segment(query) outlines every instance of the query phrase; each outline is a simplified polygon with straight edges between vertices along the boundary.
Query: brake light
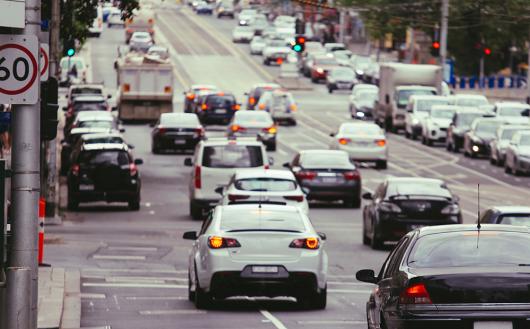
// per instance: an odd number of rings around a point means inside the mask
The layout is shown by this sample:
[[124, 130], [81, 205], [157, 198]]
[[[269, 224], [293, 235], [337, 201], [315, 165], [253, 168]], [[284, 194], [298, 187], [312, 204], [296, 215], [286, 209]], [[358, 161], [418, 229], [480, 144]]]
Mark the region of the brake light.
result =
[[129, 164], [130, 175], [132, 176], [136, 176], [137, 172], [137, 168], [136, 164], [132, 163]]
[[171, 93], [172, 91], [172, 87], [170, 86], [165, 86], [164, 89], [164, 93]]
[[246, 128], [242, 127], [238, 125], [232, 125], [231, 128], [232, 131], [235, 132], [242, 132], [246, 131]]
[[148, 30], [148, 34], [149, 32], [152, 36], [153, 35], [155, 31], [153, 30], [155, 29], [149, 28]]
[[249, 100], [249, 104], [254, 105], [256, 101], [257, 100], [253, 97], [250, 97]]
[[360, 180], [360, 173], [358, 171], [354, 170], [355, 171], [348, 171], [343, 173], [344, 178], [347, 180]]
[[289, 108], [290, 108], [291, 112], [292, 110], [293, 112], [297, 110], [297, 108], [296, 104], [291, 104]]
[[276, 62], [277, 62], [278, 65], [281, 65], [283, 63], [283, 59], [281, 58], [277, 58]]
[[302, 202], [304, 201], [304, 196], [302, 195], [295, 195], [291, 196], [284, 196], [284, 199], [293, 201]]
[[129, 92], [130, 90], [130, 84], [127, 84], [127, 83], [123, 85], [122, 88], [123, 92]]
[[261, 110], [264, 110], [265, 108], [265, 104], [261, 103], [263, 104], [259, 104], [258, 108]]
[[239, 104], [235, 104], [234, 106], [233, 104], [233, 108], [232, 106], [233, 110], [237, 110], [236, 111], [240, 109], [240, 105]]
[[386, 144], [386, 140], [382, 139], [378, 139], [380, 140], [376, 140], [375, 142], [377, 146], [384, 147]]
[[275, 134], [277, 131], [277, 127], [273, 126], [268, 128], [263, 128], [263, 130], [261, 131], [271, 134]]
[[216, 236], [210, 236], [208, 239], [208, 246], [212, 249], [230, 248], [241, 247], [241, 246], [237, 240], [232, 238], [227, 238]]
[[349, 144], [347, 143], [351, 142], [351, 139], [345, 138], [339, 138], [338, 140], [339, 144], [344, 145]]
[[293, 240], [289, 246], [291, 248], [301, 248], [315, 250], [319, 248], [319, 239], [314, 237], [309, 237], [311, 238], [297, 239]]
[[166, 130], [166, 128], [158, 128], [158, 133], [161, 134], [165, 134]]
[[301, 180], [310, 180], [314, 179], [317, 175], [317, 173], [316, 172], [306, 171], [301, 171], [296, 174], [296, 177]]
[[153, 25], [154, 23], [154, 19], [150, 18], [148, 21], [148, 24]]
[[424, 284], [419, 282], [418, 284], [414, 284], [405, 289], [400, 295], [400, 304], [432, 304], [432, 302], [428, 292]]
[[80, 167], [79, 164], [73, 164], [71, 168], [71, 171], [72, 175], [77, 176], [78, 176], [80, 171]]
[[195, 98], [195, 94], [191, 93], [189, 93], [186, 95], [187, 99], [192, 100]]
[[200, 166], [196, 166], [195, 168], [194, 183], [195, 188], [199, 189], [202, 187], [201, 176], [201, 168]]
[[195, 134], [199, 137], [203, 137], [204, 135], [204, 128], [200, 127], [195, 129]]
[[229, 194], [228, 197], [229, 201], [234, 201], [247, 199], [251, 196], [247, 195], [241, 195], [233, 194]]
[[201, 108], [203, 111], [208, 109], [208, 105], [206, 104], [202, 104]]
[[223, 92], [218, 92], [217, 95], [219, 96], [223, 96], [226, 94]]

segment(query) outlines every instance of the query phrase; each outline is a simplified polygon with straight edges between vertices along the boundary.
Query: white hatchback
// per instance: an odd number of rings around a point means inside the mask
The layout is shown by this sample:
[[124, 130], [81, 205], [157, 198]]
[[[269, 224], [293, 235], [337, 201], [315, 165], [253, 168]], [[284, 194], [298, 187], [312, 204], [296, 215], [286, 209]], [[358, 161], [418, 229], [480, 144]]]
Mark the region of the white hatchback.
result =
[[284, 296], [295, 297], [297, 301], [308, 308], [321, 309], [326, 308], [328, 258], [324, 246], [325, 234], [316, 232], [309, 219], [299, 208], [287, 206], [251, 204], [253, 205], [219, 205], [203, 223], [199, 232], [185, 232], [183, 238], [194, 241], [189, 257], [188, 271], [189, 275], [188, 297], [200, 309], [210, 307], [213, 301], [235, 296], [260, 296], [273, 297]]
[[230, 204], [267, 203], [288, 205], [298, 207], [307, 215], [309, 211], [308, 203], [306, 198], [294, 175], [291, 171], [284, 170], [262, 169], [239, 169], [232, 177], [229, 182], [227, 188], [219, 187], [217, 192], [222, 194], [222, 199], [221, 204], [226, 205]]

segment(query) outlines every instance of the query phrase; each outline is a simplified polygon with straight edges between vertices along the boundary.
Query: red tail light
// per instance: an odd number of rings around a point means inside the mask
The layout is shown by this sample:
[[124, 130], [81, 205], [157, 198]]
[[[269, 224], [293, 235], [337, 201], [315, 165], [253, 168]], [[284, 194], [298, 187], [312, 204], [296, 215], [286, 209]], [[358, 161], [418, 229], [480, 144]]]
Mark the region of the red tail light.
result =
[[296, 177], [301, 180], [310, 180], [314, 179], [317, 175], [317, 173], [316, 172], [306, 171], [301, 171], [296, 174]]
[[351, 142], [351, 139], [345, 138], [339, 138], [338, 140], [339, 144], [344, 145], [349, 144], [347, 143]]
[[231, 238], [227, 238], [216, 236], [210, 236], [208, 239], [208, 246], [212, 249], [230, 248], [241, 247], [240, 243], [235, 239]]
[[315, 237], [311, 237], [309, 238], [301, 239], [297, 239], [293, 240], [289, 246], [291, 248], [299, 248], [310, 249], [315, 250], [319, 248], [320, 242], [319, 244], [319, 239]]
[[202, 187], [201, 176], [201, 168], [200, 166], [196, 166], [195, 168], [194, 183], [195, 188], [199, 189]]
[[293, 201], [302, 202], [304, 201], [304, 196], [302, 195], [296, 195], [292, 196], [284, 196], [284, 199]]
[[256, 103], [256, 99], [254, 97], [250, 97], [249, 100], [249, 104], [254, 105]]
[[382, 147], [386, 145], [386, 140], [382, 139], [378, 139], [380, 140], [375, 140], [376, 145]]
[[275, 134], [277, 131], [277, 127], [275, 126], [271, 126], [273, 127], [263, 128], [262, 131], [270, 134]]
[[202, 104], [201, 109], [203, 110], [207, 110], [208, 109], [208, 105], [206, 104]]
[[132, 176], [136, 176], [137, 172], [137, 168], [136, 164], [132, 163], [129, 164], [130, 175]]
[[265, 164], [264, 167], [264, 169], [270, 169], [270, 168], [269, 164]]
[[234, 201], [248, 199], [249, 197], [249, 195], [243, 195], [229, 194], [228, 197], [229, 201]]
[[419, 282], [418, 284], [414, 284], [405, 289], [400, 295], [400, 304], [432, 304], [432, 302], [428, 292], [424, 284]]
[[195, 98], [195, 94], [191, 93], [188, 93], [186, 96], [188, 100], [193, 100]]
[[203, 137], [205, 133], [204, 130], [204, 128], [200, 127], [195, 129], [195, 134], [199, 137]]
[[345, 179], [348, 180], [360, 180], [360, 173], [358, 171], [354, 170], [355, 171], [348, 171], [343, 173]]
[[73, 164], [71, 167], [71, 169], [72, 175], [77, 176], [79, 175], [80, 168], [79, 164]]
[[231, 128], [232, 131], [235, 132], [242, 132], [246, 131], [246, 128], [242, 127], [238, 125], [232, 125]]
[[162, 127], [158, 128], [158, 133], [161, 134], [165, 134], [166, 130], [166, 128], [160, 128]]
[[237, 110], [236, 111], [240, 109], [240, 105], [238, 104], [236, 104], [232, 106], [233, 110]]

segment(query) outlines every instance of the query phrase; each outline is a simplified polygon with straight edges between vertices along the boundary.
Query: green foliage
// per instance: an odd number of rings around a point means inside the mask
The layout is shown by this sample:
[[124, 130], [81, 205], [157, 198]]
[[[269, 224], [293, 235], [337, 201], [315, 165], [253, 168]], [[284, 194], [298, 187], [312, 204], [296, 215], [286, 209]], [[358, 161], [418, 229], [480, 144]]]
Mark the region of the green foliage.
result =
[[122, 11], [124, 16], [124, 18], [128, 18], [132, 16], [133, 10], [138, 9], [139, 7], [139, 1], [137, 0], [122, 0], [120, 3], [119, 7]]

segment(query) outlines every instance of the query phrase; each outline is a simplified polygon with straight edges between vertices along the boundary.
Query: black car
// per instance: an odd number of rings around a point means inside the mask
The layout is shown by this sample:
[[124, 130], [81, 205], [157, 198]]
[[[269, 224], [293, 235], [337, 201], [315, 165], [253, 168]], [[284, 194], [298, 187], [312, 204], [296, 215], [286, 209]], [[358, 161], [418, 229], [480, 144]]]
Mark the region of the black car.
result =
[[471, 129], [471, 125], [475, 119], [485, 116], [485, 112], [474, 108], [461, 108], [456, 110], [447, 131], [446, 145], [446, 149], [453, 152], [458, 153], [463, 146], [464, 142], [464, 135]]
[[90, 144], [82, 146], [83, 148], [76, 157], [71, 159], [72, 163], [69, 170], [67, 178], [68, 194], [68, 209], [73, 210], [77, 209], [80, 202], [92, 202], [96, 201], [117, 202], [127, 202], [131, 210], [139, 210], [140, 206], [140, 197], [141, 181], [137, 166], [144, 162], [140, 159], [134, 160], [126, 144]]
[[70, 130], [75, 118], [79, 112], [84, 111], [111, 111], [107, 101], [107, 98], [101, 95], [85, 95], [79, 96], [72, 99], [71, 104], [67, 107], [62, 108], [65, 112], [65, 120], [64, 131], [66, 132]]
[[484, 211], [480, 219], [480, 222], [486, 224], [500, 224], [513, 225], [530, 226], [530, 207], [526, 206], [496, 206], [488, 209]]
[[218, 92], [217, 93], [209, 94], [205, 96], [200, 106], [200, 110], [197, 110], [197, 114], [201, 123], [204, 124], [227, 124], [233, 116], [240, 108], [240, 104], [237, 103], [235, 96], [232, 93]]
[[474, 158], [478, 156], [485, 156], [489, 157], [490, 153], [490, 142], [495, 138], [495, 134], [498, 127], [506, 123], [505, 121], [495, 118], [479, 118], [474, 120], [469, 131], [464, 136], [464, 144], [463, 142], [464, 155], [470, 157]]
[[261, 83], [253, 86], [249, 92], [244, 94], [248, 97], [247, 100], [247, 110], [254, 110], [256, 105], [259, 101], [262, 94], [267, 91], [272, 91], [280, 89], [281, 87], [280, 85], [273, 83]]
[[204, 136], [205, 131], [198, 119], [196, 114], [192, 113], [163, 113], [151, 132], [152, 153], [157, 154], [164, 150], [170, 149], [183, 150], [193, 150], [197, 144]]
[[194, 106], [193, 106], [195, 98], [197, 97], [199, 92], [216, 91], [218, 87], [211, 85], [192, 85], [189, 89], [188, 91], [184, 92], [185, 97], [184, 102], [184, 112], [189, 113], [193, 112]]
[[455, 224], [462, 223], [462, 216], [457, 197], [453, 195], [442, 180], [426, 178], [410, 177], [393, 177], [387, 179], [378, 186], [374, 194], [368, 193], [363, 194], [363, 198], [371, 202], [363, 208], [363, 244], [370, 244], [374, 250], [383, 247], [384, 241], [396, 241], [400, 239], [408, 232], [419, 227], [437, 225]]
[[357, 280], [377, 285], [369, 297], [366, 307], [368, 328], [403, 329], [470, 329], [474, 328], [515, 329], [530, 328], [530, 295], [529, 291], [530, 273], [530, 232], [528, 228], [505, 225], [482, 225], [479, 230], [476, 225], [448, 225], [422, 228], [412, 231], [402, 238], [387, 258], [377, 276], [372, 269], [359, 270], [356, 275]]
[[359, 171], [355, 165], [351, 162], [349, 156], [346, 152], [337, 150], [305, 150], [297, 154], [291, 163], [286, 163], [282, 166], [291, 169], [302, 189], [306, 192], [308, 200], [320, 200], [329, 201], [342, 200], [345, 205], [355, 208], [359, 208], [361, 203], [361, 176]]

